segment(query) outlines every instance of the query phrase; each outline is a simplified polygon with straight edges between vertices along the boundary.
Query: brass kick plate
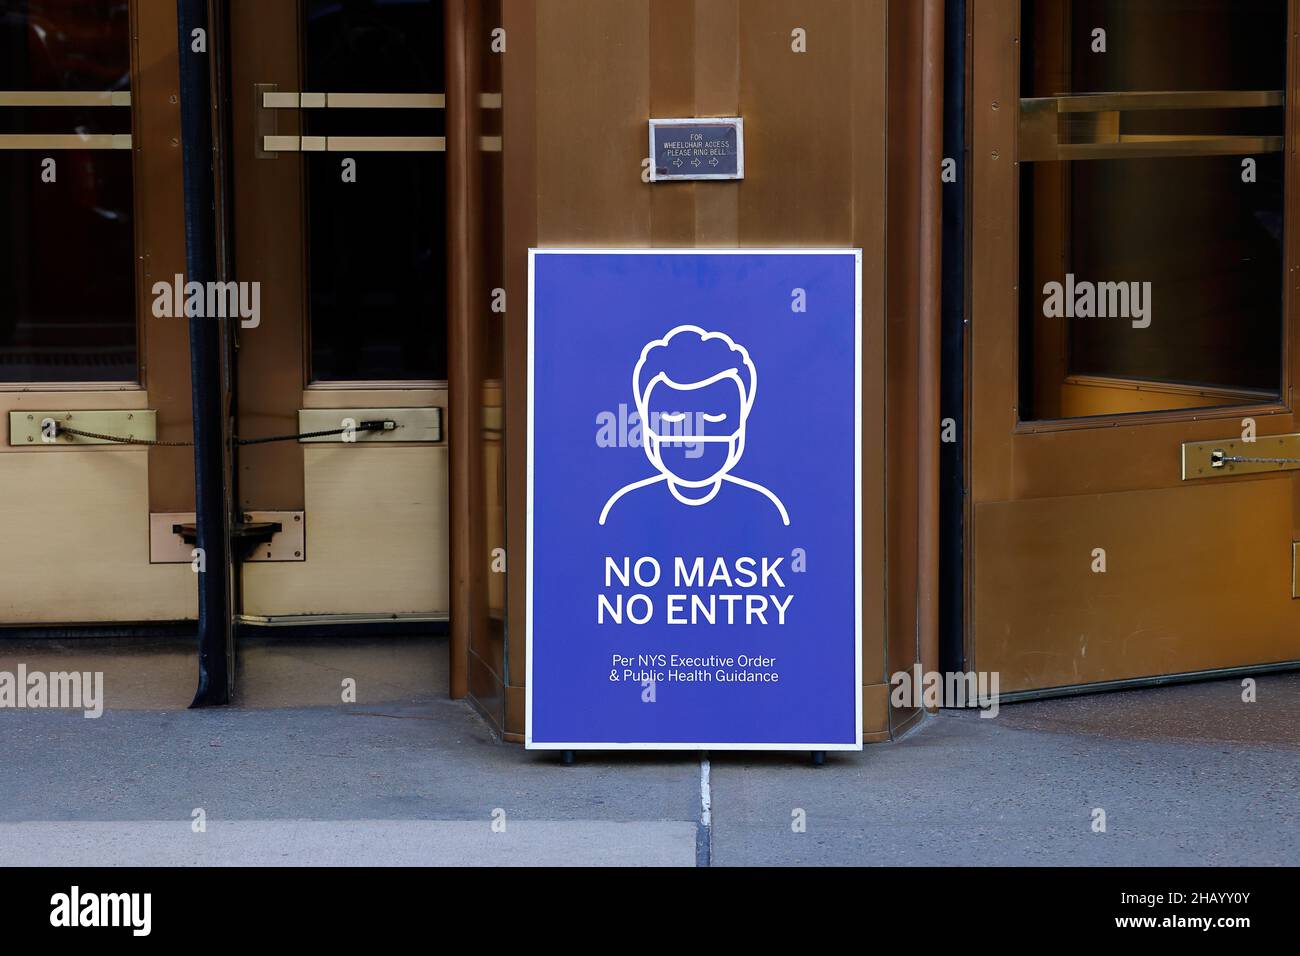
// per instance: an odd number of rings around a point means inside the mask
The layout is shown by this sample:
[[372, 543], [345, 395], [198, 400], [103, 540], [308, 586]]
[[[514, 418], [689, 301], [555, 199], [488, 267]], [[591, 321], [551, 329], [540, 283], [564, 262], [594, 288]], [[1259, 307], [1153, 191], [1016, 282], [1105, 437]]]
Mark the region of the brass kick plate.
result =
[[59, 433], [54, 441], [47, 440], [41, 424], [47, 419], [53, 419], [63, 425], [94, 433], [151, 441], [156, 439], [156, 411], [151, 409], [105, 410], [83, 411], [71, 410], [9, 411], [9, 445], [29, 447], [60, 445], [92, 445], [115, 444], [108, 441]]
[[[1300, 434], [1261, 436], [1251, 443], [1239, 438], [1216, 441], [1183, 443], [1182, 448], [1182, 480], [1187, 480], [1282, 472], [1300, 469]], [[1232, 458], [1257, 459], [1249, 461], [1231, 461]]]
[[[416, 442], [436, 443], [443, 441], [442, 410], [439, 406], [413, 408], [371, 408], [303, 409], [299, 410], [299, 433], [327, 431], [342, 428], [348, 419], [357, 424], [368, 421], [390, 420], [396, 423], [396, 428], [386, 431], [356, 431], [353, 435], [357, 444], [367, 443]], [[304, 443], [343, 443], [343, 435], [331, 435], [299, 440]]]
[[1300, 580], [1297, 579], [1297, 558], [1300, 558], [1300, 542], [1293, 542], [1293, 556], [1292, 595], [1293, 599], [1300, 598]]

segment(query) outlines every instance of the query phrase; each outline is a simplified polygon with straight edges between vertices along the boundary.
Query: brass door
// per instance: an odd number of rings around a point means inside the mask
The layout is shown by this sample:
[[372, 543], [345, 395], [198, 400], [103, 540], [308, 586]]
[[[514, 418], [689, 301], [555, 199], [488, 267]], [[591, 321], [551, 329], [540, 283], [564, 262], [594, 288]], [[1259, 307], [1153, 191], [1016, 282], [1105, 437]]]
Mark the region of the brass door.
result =
[[1000, 672], [1003, 694], [1300, 661], [1300, 604], [1294, 600], [1292, 543], [1300, 538], [1294, 463], [1209, 463], [1216, 447], [1232, 458], [1300, 458], [1300, 447], [1271, 437], [1300, 431], [1294, 410], [1296, 359], [1294, 160], [1297, 3], [1284, 0], [1242, 4], [1221, 0], [975, 0], [971, 8], [972, 215], [968, 586], [971, 598], [967, 651], [975, 669]]
[[[259, 284], [259, 315], [242, 318], [238, 335], [238, 435], [245, 440], [358, 426], [362, 430], [310, 440], [244, 445], [238, 449], [238, 501], [249, 523], [274, 522], [283, 528], [268, 544], [252, 546], [243, 570], [242, 616], [253, 621], [439, 619], [448, 614], [447, 293], [443, 14], [438, 0], [405, 3], [236, 0], [230, 6], [233, 258], [236, 279]], [[392, 421], [390, 431], [366, 432], [367, 421]]]
[[40, 428], [44, 420], [107, 434], [183, 442], [192, 436], [187, 320], [154, 308], [156, 286], [185, 271], [176, 5], [118, 0], [0, 0], [0, 332], [0, 415], [7, 432], [0, 444], [0, 626], [185, 620], [198, 613], [190, 550], [170, 526], [194, 511], [192, 452], [186, 447], [112, 444]]

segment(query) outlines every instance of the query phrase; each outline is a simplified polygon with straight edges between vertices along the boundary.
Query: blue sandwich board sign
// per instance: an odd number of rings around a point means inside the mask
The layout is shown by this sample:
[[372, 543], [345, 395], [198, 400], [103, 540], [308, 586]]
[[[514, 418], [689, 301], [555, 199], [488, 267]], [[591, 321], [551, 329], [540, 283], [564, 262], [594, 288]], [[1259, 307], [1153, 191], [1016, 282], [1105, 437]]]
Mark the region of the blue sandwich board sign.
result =
[[646, 250], [534, 250], [530, 251], [526, 745], [546, 749], [718, 749], [842, 750], [861, 748], [861, 256], [858, 250]]

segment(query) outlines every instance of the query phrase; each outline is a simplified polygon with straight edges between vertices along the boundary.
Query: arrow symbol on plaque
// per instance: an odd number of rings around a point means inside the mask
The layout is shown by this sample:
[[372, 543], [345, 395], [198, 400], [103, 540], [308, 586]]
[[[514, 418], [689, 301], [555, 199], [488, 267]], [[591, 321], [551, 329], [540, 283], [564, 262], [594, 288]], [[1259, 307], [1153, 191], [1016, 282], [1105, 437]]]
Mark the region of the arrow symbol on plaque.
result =
[[675, 167], [679, 167], [683, 164], [681, 159], [677, 159], [673, 161], [674, 168]]
[[710, 160], [709, 165], [712, 166], [717, 166], [718, 164], [718, 159], [715, 157]]
[[701, 162], [698, 158], [692, 161], [692, 167], [696, 167], [700, 166]]

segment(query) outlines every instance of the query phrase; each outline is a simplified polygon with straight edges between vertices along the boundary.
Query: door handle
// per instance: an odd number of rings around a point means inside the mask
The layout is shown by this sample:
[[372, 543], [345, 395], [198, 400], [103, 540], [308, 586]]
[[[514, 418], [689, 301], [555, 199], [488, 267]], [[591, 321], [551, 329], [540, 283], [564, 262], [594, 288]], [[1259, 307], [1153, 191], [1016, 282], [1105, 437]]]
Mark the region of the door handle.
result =
[[[273, 91], [261, 86], [260, 108], [264, 110], [303, 109], [445, 109], [445, 93], [352, 93]], [[265, 134], [260, 138], [263, 153], [303, 152], [445, 152], [446, 138], [437, 136], [314, 136]], [[259, 121], [261, 130], [269, 127], [265, 121]]]
[[[447, 138], [439, 136], [327, 136], [279, 135], [265, 131], [276, 128], [272, 115], [259, 118], [260, 150], [268, 156], [283, 152], [445, 152]], [[446, 109], [445, 93], [362, 93], [278, 91], [269, 88], [270, 84], [259, 84], [256, 88], [260, 94], [259, 111], [317, 109]], [[481, 93], [479, 99], [480, 109], [502, 109], [501, 93]], [[501, 152], [501, 136], [483, 136], [479, 147], [486, 152]]]
[[1265, 91], [1183, 91], [1103, 93], [1020, 99], [1020, 160], [1024, 162], [1235, 155], [1282, 152], [1285, 144], [1283, 135], [1126, 134], [1125, 118], [1133, 113], [1157, 111], [1277, 108], [1286, 104], [1284, 90]]
[[[0, 107], [18, 108], [31, 107], [128, 107], [132, 104], [130, 91], [0, 91]], [[0, 134], [0, 150], [87, 150], [130, 149], [132, 144], [131, 134], [73, 134]]]
[[446, 148], [446, 137], [413, 137], [409, 136], [391, 137], [378, 136], [356, 137], [339, 137], [269, 135], [264, 137], [262, 149], [267, 153], [289, 152], [444, 152]]
[[279, 109], [322, 108], [333, 109], [445, 109], [445, 95], [440, 93], [338, 93], [265, 91], [263, 95], [263, 108]]

